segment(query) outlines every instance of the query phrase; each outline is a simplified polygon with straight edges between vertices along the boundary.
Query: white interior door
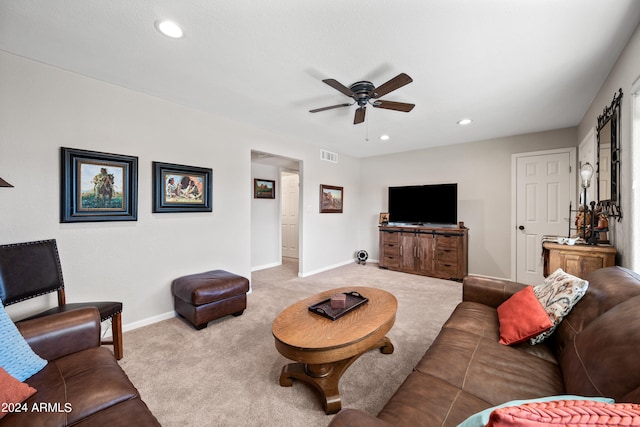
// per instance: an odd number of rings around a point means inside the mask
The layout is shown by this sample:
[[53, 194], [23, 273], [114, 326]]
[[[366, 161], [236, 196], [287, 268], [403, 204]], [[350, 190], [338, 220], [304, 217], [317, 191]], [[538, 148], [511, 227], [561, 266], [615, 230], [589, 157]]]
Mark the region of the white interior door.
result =
[[543, 235], [567, 236], [569, 223], [569, 205], [575, 193], [575, 172], [570, 169], [575, 162], [575, 149], [565, 151], [548, 151], [537, 153], [527, 153], [515, 156], [515, 199], [516, 213], [515, 217], [516, 227], [516, 269], [515, 280], [522, 283], [537, 284], [543, 280], [543, 269], [541, 240]]
[[282, 198], [281, 214], [282, 232], [282, 257], [299, 258], [299, 190], [299, 174], [283, 172], [281, 175]]

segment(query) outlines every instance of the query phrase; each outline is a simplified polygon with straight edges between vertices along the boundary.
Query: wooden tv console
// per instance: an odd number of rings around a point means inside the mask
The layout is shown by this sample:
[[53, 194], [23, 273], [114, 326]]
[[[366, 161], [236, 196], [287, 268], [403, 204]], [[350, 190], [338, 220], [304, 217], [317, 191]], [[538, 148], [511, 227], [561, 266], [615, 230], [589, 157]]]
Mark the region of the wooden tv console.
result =
[[390, 225], [381, 225], [379, 229], [379, 264], [380, 268], [460, 281], [468, 274], [468, 229], [462, 225], [458, 227], [441, 227]]

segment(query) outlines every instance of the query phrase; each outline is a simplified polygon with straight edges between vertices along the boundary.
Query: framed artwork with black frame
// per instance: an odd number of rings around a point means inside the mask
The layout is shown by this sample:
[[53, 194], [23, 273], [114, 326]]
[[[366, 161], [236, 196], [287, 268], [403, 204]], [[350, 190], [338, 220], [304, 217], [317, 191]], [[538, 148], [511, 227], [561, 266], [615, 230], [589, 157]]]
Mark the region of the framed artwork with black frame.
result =
[[260, 179], [256, 178], [254, 181], [254, 198], [259, 199], [275, 199], [276, 195], [275, 191], [276, 185], [275, 181], [273, 180]]
[[137, 203], [138, 157], [61, 147], [61, 176], [60, 223], [73, 222], [133, 221], [137, 221]]
[[320, 213], [343, 213], [343, 187], [320, 184]]
[[157, 162], [153, 162], [153, 213], [187, 212], [212, 212], [212, 169], [199, 167]]

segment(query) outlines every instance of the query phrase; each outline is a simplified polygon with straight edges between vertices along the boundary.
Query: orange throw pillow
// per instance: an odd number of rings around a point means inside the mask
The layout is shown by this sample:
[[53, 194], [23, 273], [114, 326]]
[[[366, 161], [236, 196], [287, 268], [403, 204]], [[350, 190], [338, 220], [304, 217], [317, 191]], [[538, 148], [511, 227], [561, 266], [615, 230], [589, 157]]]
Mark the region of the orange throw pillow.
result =
[[542, 305], [534, 293], [532, 286], [528, 286], [513, 295], [498, 307], [497, 311], [500, 327], [500, 338], [499, 343], [507, 345], [516, 344], [527, 340], [553, 327], [553, 323]]
[[486, 427], [559, 427], [594, 427], [617, 426], [640, 426], [640, 405], [628, 403], [607, 403], [588, 400], [565, 400], [563, 401], [555, 401], [532, 403], [519, 406], [506, 407], [497, 409], [491, 413], [490, 420]]
[[9, 374], [0, 366], [0, 403], [4, 410], [0, 410], [0, 420], [11, 411], [11, 405], [19, 404], [35, 393], [37, 391], [26, 383], [22, 383], [18, 380]]

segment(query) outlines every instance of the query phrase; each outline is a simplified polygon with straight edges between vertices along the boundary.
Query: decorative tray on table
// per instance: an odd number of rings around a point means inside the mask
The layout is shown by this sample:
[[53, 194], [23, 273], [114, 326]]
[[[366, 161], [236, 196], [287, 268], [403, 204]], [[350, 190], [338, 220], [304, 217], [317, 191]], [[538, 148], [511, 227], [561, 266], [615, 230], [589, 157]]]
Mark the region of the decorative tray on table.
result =
[[327, 298], [327, 299], [308, 307], [309, 311], [330, 319], [335, 320], [349, 312], [361, 306], [366, 303], [369, 299], [352, 290], [351, 292], [343, 292], [346, 297], [346, 303], [344, 308], [331, 308], [331, 298]]

